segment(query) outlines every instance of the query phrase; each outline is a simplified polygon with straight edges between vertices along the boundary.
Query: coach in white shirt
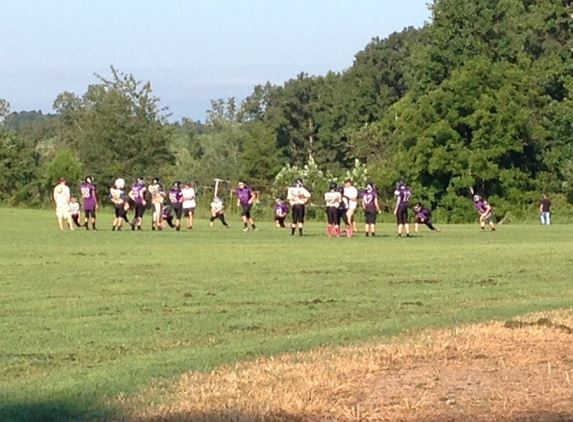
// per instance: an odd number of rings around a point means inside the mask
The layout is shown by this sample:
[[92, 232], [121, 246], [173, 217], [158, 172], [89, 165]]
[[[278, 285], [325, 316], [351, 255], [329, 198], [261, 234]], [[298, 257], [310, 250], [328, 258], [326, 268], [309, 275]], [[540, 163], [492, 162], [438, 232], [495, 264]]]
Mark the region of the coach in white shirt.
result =
[[59, 181], [59, 183], [54, 189], [53, 195], [54, 201], [56, 205], [56, 214], [60, 230], [64, 230], [63, 224], [63, 220], [66, 220], [70, 230], [74, 230], [71, 217], [70, 210], [70, 205], [71, 195], [69, 187], [66, 184], [66, 179], [62, 177]]
[[182, 204], [183, 212], [187, 222], [187, 228], [192, 229], [193, 225], [193, 221], [194, 213], [196, 206], [195, 190], [191, 186], [190, 182], [185, 182], [181, 191], [182, 195]]
[[354, 234], [357, 230], [356, 222], [354, 216], [357, 208], [358, 202], [358, 190], [352, 185], [352, 181], [347, 178], [344, 182], [344, 189], [343, 194], [348, 200], [348, 204], [347, 215], [349, 223], [352, 225], [352, 230]]

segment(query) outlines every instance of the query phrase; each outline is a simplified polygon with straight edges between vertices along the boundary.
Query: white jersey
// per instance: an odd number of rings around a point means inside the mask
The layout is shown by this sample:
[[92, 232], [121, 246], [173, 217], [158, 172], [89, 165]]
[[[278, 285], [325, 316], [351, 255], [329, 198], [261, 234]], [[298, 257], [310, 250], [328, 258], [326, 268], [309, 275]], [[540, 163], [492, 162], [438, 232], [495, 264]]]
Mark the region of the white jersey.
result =
[[79, 214], [80, 210], [80, 204], [77, 202], [71, 202], [69, 206], [70, 208], [70, 212], [72, 215], [76, 215]]
[[65, 208], [69, 207], [70, 197], [71, 199], [70, 189], [67, 185], [63, 184], [58, 184], [54, 189], [54, 194], [53, 192], [54, 199], [56, 206], [61, 208]]
[[340, 192], [326, 192], [324, 195], [325, 202], [327, 207], [333, 207], [338, 208], [342, 199], [342, 197]]
[[305, 205], [308, 200], [311, 196], [307, 189], [303, 187], [299, 187], [295, 186], [296, 187], [288, 187], [287, 198], [291, 206], [296, 205]]
[[355, 186], [344, 187], [344, 196], [348, 198], [348, 208], [351, 209], [356, 209], [357, 205], [357, 202], [358, 192]]
[[195, 193], [194, 189], [190, 187], [191, 188], [186, 188], [182, 189], [181, 194], [182, 192], [182, 205], [184, 209], [196, 208]]
[[224, 205], [222, 202], [218, 201], [212, 201], [210, 205], [211, 207], [211, 211], [212, 215], [215, 215], [223, 211]]

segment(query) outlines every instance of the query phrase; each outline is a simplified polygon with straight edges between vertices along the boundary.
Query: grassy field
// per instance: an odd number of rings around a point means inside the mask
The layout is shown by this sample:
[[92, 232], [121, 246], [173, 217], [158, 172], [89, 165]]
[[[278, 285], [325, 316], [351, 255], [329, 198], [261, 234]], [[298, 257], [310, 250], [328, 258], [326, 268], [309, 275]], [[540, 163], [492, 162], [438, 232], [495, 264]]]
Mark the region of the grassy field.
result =
[[441, 233], [424, 232], [411, 239], [396, 239], [393, 225], [380, 226], [378, 238], [327, 239], [323, 224], [309, 224], [307, 235], [299, 239], [264, 222], [258, 232], [243, 232], [235, 218], [229, 231], [218, 225], [210, 231], [202, 220], [192, 232], [110, 232], [111, 215], [101, 215], [100, 232], [58, 232], [52, 211], [0, 209], [3, 226], [0, 238], [0, 421], [82, 421], [117, 411], [102, 405], [106, 397], [135, 394], [153, 379], [173, 377], [189, 369], [206, 370], [223, 363], [321, 346], [370, 341], [419, 327], [444, 326], [486, 319], [504, 319], [527, 312], [571, 306], [573, 284], [570, 273], [573, 260], [573, 226], [501, 226], [497, 232], [479, 232], [477, 226], [444, 226]]

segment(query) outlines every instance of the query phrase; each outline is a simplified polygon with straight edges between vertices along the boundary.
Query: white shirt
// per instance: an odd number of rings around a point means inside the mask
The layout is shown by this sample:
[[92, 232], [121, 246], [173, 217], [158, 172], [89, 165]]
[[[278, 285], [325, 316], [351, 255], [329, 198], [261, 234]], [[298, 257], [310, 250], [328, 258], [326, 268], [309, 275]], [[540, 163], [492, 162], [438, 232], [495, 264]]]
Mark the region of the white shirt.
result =
[[348, 199], [349, 210], [350, 209], [355, 209], [357, 206], [357, 202], [358, 192], [355, 186], [344, 187], [344, 194]]
[[79, 214], [80, 210], [80, 204], [77, 202], [73, 203], [70, 203], [70, 213], [73, 215]]
[[223, 209], [223, 203], [219, 201], [214, 201], [210, 204], [211, 208], [211, 212], [213, 216], [214, 215], [222, 211]]
[[324, 194], [325, 202], [327, 207], [334, 207], [338, 208], [342, 199], [341, 194], [338, 192], [327, 192]]
[[187, 209], [196, 207], [195, 194], [195, 193], [194, 189], [190, 187], [191, 188], [186, 188], [182, 189], [182, 195], [183, 203], [182, 201], [183, 207], [183, 208]]
[[70, 189], [67, 185], [63, 184], [58, 184], [54, 189], [54, 199], [58, 207], [68, 207], [71, 198]]
[[307, 189], [303, 187], [288, 187], [287, 199], [292, 207], [294, 205], [305, 204], [311, 196]]

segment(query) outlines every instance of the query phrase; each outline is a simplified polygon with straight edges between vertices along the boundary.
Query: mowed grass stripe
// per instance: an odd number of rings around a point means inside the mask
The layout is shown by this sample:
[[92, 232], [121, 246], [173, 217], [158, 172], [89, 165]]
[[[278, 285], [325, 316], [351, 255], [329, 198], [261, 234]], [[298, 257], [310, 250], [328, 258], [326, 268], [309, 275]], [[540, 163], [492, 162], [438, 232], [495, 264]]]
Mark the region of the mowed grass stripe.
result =
[[26, 420], [22, 415], [31, 409], [44, 420], [82, 419], [98, 408], [104, 397], [121, 393], [131, 394], [155, 377], [169, 377], [191, 369], [203, 370], [241, 359], [315, 347], [366, 341], [429, 325], [442, 326], [488, 318], [507, 318], [520, 313], [570, 306], [573, 289], [570, 272], [573, 255], [573, 228], [568, 226], [501, 226], [496, 233], [480, 233], [477, 226], [444, 226], [442, 233], [423, 232], [412, 239], [396, 239], [393, 225], [380, 225], [378, 238], [327, 239], [323, 224], [311, 223], [303, 239], [263, 222], [259, 231], [243, 233], [236, 216], [231, 218], [232, 230], [217, 226], [209, 231], [206, 221], [198, 221], [192, 231], [142, 232], [110, 232], [111, 215], [101, 212], [98, 233], [82, 230], [71, 233], [56, 231], [53, 212], [0, 209], [0, 218], [7, 223], [0, 238], [0, 335], [2, 346], [0, 356], [0, 416], [5, 420]]

